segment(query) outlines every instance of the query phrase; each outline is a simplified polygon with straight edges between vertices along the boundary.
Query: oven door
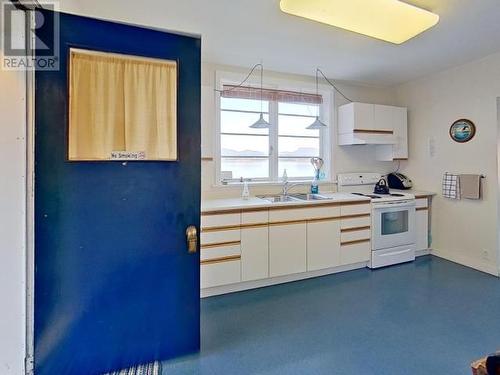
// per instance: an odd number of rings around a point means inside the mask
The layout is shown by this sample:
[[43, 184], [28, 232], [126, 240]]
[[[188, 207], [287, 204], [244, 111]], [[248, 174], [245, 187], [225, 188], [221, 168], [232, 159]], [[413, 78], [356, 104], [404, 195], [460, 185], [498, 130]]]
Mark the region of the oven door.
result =
[[372, 219], [373, 223], [372, 230], [372, 246], [373, 250], [377, 250], [412, 244], [416, 243], [415, 224], [415, 200], [410, 201], [398, 202], [386, 202], [373, 205], [373, 212]]

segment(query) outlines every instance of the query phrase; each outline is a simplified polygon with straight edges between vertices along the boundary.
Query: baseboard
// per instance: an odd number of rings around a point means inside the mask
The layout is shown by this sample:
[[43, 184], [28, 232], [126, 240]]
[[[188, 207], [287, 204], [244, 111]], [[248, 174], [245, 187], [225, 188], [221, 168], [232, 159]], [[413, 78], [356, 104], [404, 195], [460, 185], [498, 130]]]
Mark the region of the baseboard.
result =
[[429, 252], [433, 255], [450, 261], [464, 266], [469, 267], [482, 272], [487, 273], [491, 275], [499, 277], [499, 271], [496, 266], [488, 263], [467, 257], [447, 251], [433, 249]]
[[366, 268], [368, 263], [366, 262], [359, 263], [320, 270], [301, 273], [296, 274], [251, 281], [202, 289], [201, 290], [201, 298], [236, 292], [263, 287], [311, 278], [349, 271], [357, 269]]
[[417, 257], [429, 255], [431, 253], [430, 250], [431, 249], [425, 249], [423, 250], [416, 250], [415, 252], [415, 256]]

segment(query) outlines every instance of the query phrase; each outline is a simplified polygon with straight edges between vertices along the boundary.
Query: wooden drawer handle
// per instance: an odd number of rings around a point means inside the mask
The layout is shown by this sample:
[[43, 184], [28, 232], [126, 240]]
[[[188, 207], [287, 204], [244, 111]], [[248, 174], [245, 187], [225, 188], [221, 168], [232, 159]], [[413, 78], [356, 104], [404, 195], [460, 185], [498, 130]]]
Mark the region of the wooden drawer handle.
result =
[[229, 246], [240, 245], [241, 243], [241, 241], [229, 241], [227, 242], [213, 243], [205, 244], [201, 245], [201, 249], [210, 248], [222, 247]]
[[345, 228], [341, 229], [341, 231], [342, 233], [347, 232], [353, 232], [358, 231], [369, 230], [372, 228], [369, 226], [360, 226], [362, 227], [357, 227]]
[[200, 264], [201, 263], [203, 265], [208, 264], [212, 264], [226, 262], [232, 261], [239, 260], [241, 259], [241, 255], [235, 255], [231, 256], [227, 256], [218, 258], [209, 259], [205, 260], [201, 260]]
[[223, 226], [211, 227], [207, 227], [201, 228], [201, 232], [212, 232], [223, 231], [234, 230], [238, 230], [240, 229], [240, 225], [233, 225], [229, 226]]
[[362, 239], [358, 240], [348, 241], [341, 243], [341, 246], [351, 245], [363, 243], [370, 242], [370, 239]]

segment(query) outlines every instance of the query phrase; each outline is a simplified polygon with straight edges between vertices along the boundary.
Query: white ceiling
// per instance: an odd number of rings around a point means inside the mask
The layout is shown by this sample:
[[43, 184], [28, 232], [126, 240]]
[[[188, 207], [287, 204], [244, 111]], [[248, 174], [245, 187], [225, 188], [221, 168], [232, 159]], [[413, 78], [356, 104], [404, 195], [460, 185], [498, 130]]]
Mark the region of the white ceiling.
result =
[[430, 10], [440, 15], [441, 19], [437, 26], [402, 45], [394, 45], [339, 29], [282, 13], [279, 9], [279, 0], [70, 0], [60, 0], [60, 6], [63, 11], [202, 35], [202, 60], [208, 62], [248, 67], [262, 60], [266, 69], [283, 72], [313, 75], [316, 66], [321, 67], [330, 78], [384, 85], [391, 85], [401, 83], [500, 51], [500, 0], [408, 0], [407, 2]]

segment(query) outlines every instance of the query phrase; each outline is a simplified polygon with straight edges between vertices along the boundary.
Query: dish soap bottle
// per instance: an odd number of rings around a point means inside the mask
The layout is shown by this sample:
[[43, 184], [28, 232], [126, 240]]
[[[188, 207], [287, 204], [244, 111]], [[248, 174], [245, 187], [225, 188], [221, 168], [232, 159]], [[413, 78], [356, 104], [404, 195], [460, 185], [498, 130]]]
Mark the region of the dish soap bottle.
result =
[[318, 194], [319, 192], [319, 187], [318, 183], [319, 177], [319, 171], [316, 171], [314, 178], [311, 183], [310, 192], [312, 194]]
[[248, 200], [250, 196], [249, 188], [248, 183], [246, 180], [244, 181], [243, 182], [243, 187], [241, 197], [244, 200]]

